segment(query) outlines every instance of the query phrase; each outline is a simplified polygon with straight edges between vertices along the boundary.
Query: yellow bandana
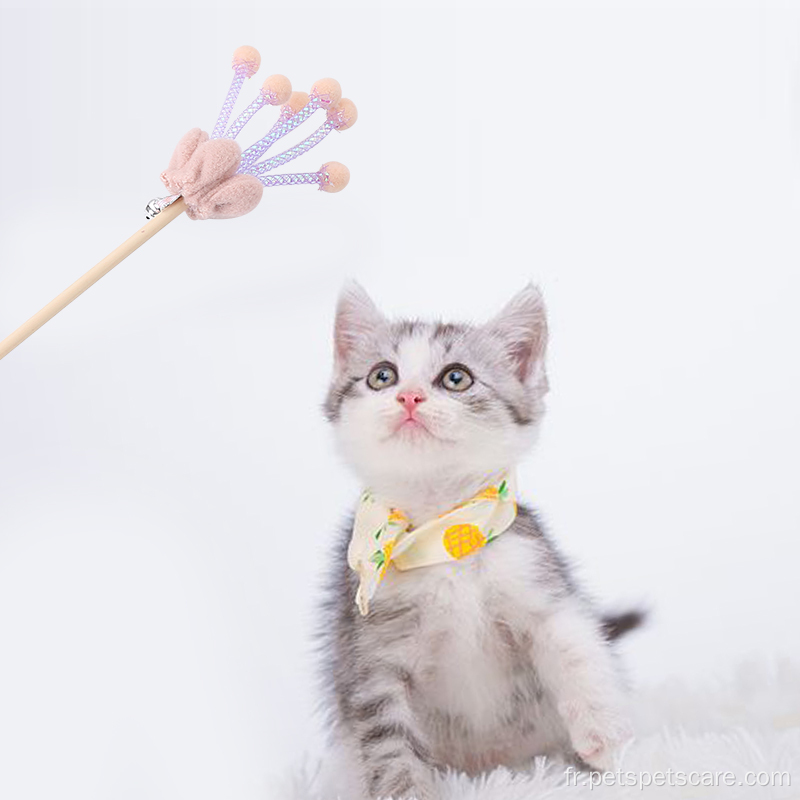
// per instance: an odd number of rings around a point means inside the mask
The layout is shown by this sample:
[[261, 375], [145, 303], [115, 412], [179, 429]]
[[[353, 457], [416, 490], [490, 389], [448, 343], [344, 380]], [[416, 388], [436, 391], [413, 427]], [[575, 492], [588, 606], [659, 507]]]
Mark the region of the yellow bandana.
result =
[[385, 504], [368, 489], [361, 495], [348, 552], [349, 566], [361, 576], [356, 601], [362, 616], [368, 613], [370, 601], [391, 564], [401, 571], [460, 559], [485, 546], [510, 527], [517, 514], [516, 489], [512, 475], [504, 473], [492, 480], [476, 495], [445, 513], [413, 529], [404, 512]]

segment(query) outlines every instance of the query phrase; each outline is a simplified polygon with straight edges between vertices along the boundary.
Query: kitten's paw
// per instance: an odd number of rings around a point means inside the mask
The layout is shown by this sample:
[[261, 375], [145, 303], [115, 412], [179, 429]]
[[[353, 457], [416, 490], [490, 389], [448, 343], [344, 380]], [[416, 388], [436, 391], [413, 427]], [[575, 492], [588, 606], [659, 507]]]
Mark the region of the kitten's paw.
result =
[[610, 771], [614, 769], [616, 752], [617, 753], [622, 742], [612, 741], [604, 738], [598, 734], [590, 734], [579, 744], [574, 744], [577, 754], [583, 763], [592, 769], [601, 772]]
[[569, 732], [572, 745], [576, 753], [583, 762], [593, 769], [600, 771], [609, 771], [615, 767], [615, 759], [622, 746], [632, 737], [632, 729], [628, 722], [621, 715], [607, 710], [587, 709], [573, 707], [564, 709], [564, 716]]

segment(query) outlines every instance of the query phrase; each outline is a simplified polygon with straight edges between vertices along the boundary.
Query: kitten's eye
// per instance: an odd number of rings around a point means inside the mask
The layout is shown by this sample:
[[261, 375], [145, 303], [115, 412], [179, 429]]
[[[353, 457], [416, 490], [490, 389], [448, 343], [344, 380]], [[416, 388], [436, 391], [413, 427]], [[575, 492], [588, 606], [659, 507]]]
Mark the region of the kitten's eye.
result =
[[451, 365], [444, 370], [439, 380], [442, 387], [450, 391], [459, 392], [464, 391], [474, 384], [474, 379], [468, 369], [461, 365]]
[[374, 390], [381, 390], [397, 383], [398, 377], [396, 369], [393, 365], [386, 363], [376, 365], [367, 376], [367, 385]]

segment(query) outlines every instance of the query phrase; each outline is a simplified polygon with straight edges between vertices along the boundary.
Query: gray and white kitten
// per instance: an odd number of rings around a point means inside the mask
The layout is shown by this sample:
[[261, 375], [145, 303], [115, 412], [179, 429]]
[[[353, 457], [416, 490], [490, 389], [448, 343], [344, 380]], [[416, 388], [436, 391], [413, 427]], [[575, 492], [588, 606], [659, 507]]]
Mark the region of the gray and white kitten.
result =
[[[401, 572], [390, 568], [372, 601], [369, 615], [361, 618], [354, 601], [358, 582], [345, 557], [352, 524], [345, 525], [327, 600], [324, 630], [325, 673], [333, 735], [343, 760], [338, 762], [355, 780], [346, 799], [396, 797], [435, 798], [435, 771], [453, 769], [475, 775], [498, 766], [525, 768], [536, 755], [549, 755], [602, 770], [611, 766], [615, 751], [629, 734], [624, 712], [625, 696], [609, 641], [638, 622], [636, 614], [604, 619], [578, 590], [562, 556], [548, 539], [533, 512], [522, 504], [513, 526], [484, 549], [460, 561]], [[540, 293], [532, 284], [519, 293], [496, 318], [481, 326], [386, 320], [361, 287], [353, 283], [342, 292], [336, 313], [334, 378], [324, 407], [342, 454], [366, 487], [405, 512], [416, 526], [477, 493], [489, 473], [514, 467], [534, 443], [547, 389], [544, 361], [547, 333], [545, 310]]]

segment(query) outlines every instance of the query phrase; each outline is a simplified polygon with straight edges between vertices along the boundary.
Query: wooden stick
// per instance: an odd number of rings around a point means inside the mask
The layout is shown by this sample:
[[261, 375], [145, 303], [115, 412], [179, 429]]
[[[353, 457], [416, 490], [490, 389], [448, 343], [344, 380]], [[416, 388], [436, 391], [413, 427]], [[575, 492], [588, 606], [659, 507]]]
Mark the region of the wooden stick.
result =
[[180, 197], [148, 222], [133, 235], [108, 255], [12, 333], [0, 342], [0, 360], [38, 329], [154, 235], [182, 213], [186, 208], [184, 198]]

